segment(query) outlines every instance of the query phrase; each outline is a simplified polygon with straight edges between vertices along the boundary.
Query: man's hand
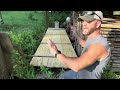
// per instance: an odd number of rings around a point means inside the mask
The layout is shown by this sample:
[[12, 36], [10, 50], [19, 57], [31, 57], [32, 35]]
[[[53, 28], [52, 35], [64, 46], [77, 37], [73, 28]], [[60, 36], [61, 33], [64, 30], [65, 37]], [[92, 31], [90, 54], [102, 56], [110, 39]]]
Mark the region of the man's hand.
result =
[[50, 48], [50, 52], [54, 55], [56, 54], [57, 50], [57, 46], [54, 44], [56, 43], [54, 43], [49, 39], [47, 42]]

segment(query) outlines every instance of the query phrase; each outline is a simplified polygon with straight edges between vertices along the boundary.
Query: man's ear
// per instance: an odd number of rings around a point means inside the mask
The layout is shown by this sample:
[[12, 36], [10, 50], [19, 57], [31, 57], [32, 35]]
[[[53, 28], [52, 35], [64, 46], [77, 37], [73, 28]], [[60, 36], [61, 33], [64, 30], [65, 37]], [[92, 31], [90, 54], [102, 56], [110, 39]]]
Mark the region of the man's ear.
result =
[[96, 29], [97, 28], [99, 28], [101, 24], [101, 21], [97, 21]]

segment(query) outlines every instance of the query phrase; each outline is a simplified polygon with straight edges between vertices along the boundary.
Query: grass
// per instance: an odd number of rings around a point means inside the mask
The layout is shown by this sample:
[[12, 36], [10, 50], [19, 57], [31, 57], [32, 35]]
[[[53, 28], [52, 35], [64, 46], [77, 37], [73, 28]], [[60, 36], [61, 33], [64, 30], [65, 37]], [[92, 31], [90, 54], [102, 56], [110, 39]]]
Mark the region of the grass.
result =
[[[34, 23], [37, 19], [40, 24], [41, 20], [42, 22], [44, 18], [40, 16], [40, 13], [35, 13], [32, 11], [2, 11], [2, 13], [3, 19], [5, 24], [12, 24], [23, 25], [24, 26], [25, 25], [34, 24]], [[29, 19], [30, 15], [32, 15], [32, 18], [30, 19], [30, 17]], [[31, 19], [33, 19], [32, 21]]]

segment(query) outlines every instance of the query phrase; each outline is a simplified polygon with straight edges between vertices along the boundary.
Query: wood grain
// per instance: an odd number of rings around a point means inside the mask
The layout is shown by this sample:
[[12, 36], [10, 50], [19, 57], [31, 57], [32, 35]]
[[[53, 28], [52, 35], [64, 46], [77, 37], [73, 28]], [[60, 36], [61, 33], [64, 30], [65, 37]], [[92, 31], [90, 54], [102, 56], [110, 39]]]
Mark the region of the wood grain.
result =
[[[49, 49], [49, 47], [47, 43], [47, 40], [50, 39], [55, 43], [57, 47], [61, 52], [62, 53], [69, 57], [77, 57], [77, 56], [70, 41], [68, 36], [65, 30], [66, 29], [60, 28], [61, 29], [56, 28], [58, 29], [54, 28], [48, 28], [48, 31], [47, 29], [46, 33], [36, 51], [34, 55], [44, 56], [46, 57], [33, 57], [30, 63], [30, 65], [37, 66], [41, 66], [43, 65], [47, 67], [61, 68], [65, 67], [63, 68], [68, 68], [62, 64], [56, 57], [55, 59], [54, 55], [52, 55]], [[53, 57], [54, 58], [48, 57], [46, 56], [53, 56]]]

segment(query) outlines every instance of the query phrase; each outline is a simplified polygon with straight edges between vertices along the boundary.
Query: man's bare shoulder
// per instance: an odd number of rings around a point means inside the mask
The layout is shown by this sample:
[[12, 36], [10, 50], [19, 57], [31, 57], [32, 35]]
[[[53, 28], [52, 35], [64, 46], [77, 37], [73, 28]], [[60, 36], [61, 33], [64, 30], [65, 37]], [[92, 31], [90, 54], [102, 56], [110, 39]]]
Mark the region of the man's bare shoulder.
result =
[[88, 54], [95, 57], [95, 59], [100, 59], [106, 56], [107, 54], [108, 56], [108, 52], [103, 44], [97, 43], [90, 45], [87, 52]]

